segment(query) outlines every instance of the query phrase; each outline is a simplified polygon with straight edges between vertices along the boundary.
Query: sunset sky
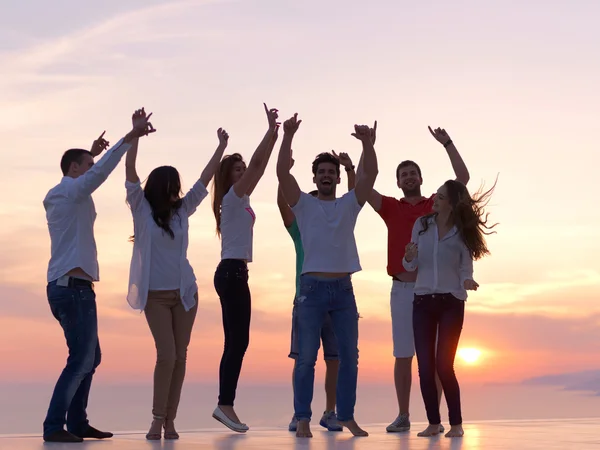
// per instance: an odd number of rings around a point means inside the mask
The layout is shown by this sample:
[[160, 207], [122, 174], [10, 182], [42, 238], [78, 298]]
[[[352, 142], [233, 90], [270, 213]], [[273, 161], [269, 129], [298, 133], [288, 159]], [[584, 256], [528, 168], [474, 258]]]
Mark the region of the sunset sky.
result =
[[[339, 0], [291, 2], [270, 0], [178, 1], [142, 0], [89, 2], [28, 0], [14, 3], [0, 15], [0, 137], [0, 191], [0, 361], [0, 381], [55, 381], [67, 355], [61, 328], [50, 314], [45, 291], [50, 244], [42, 201], [47, 191], [61, 180], [59, 162], [64, 149], [86, 147], [104, 130], [112, 144], [129, 130], [131, 113], [141, 106], [152, 112], [157, 133], [141, 141], [138, 159], [142, 179], [157, 165], [170, 164], [179, 169], [186, 190], [195, 182], [217, 145], [216, 129], [223, 126], [231, 136], [227, 153], [241, 152], [248, 160], [268, 126], [261, 102], [279, 109], [282, 120], [297, 112], [303, 121], [294, 143], [296, 166], [293, 171], [303, 189], [311, 190], [310, 162], [320, 151], [347, 151], [358, 164], [361, 146], [351, 135], [353, 124], [378, 122], [379, 193], [399, 196], [394, 169], [403, 158], [419, 161], [424, 175], [423, 194], [429, 195], [454, 174], [443, 147], [430, 136], [426, 126], [446, 128], [471, 171], [470, 191], [499, 179], [489, 210], [499, 232], [488, 239], [492, 255], [475, 264], [475, 279], [482, 287], [468, 299], [461, 347], [481, 351], [477, 364], [456, 361], [462, 382], [517, 382], [535, 376], [600, 369], [600, 210], [598, 206], [598, 81], [600, 77], [598, 5], [585, 1], [481, 2], [474, 0], [412, 2]], [[97, 379], [112, 382], [151, 381], [155, 355], [153, 342], [144, 317], [129, 308], [125, 299], [131, 250], [132, 219], [125, 201], [123, 162], [94, 196], [98, 216], [95, 229], [101, 280], [96, 286], [103, 360]], [[250, 278], [253, 307], [251, 341], [241, 378], [257, 382], [286, 382], [290, 379], [289, 342], [294, 281], [294, 250], [276, 209], [275, 155], [251, 200], [257, 218]], [[392, 348], [389, 309], [390, 278], [386, 274], [386, 227], [376, 213], [366, 205], [359, 217], [356, 235], [363, 271], [353, 276], [360, 313], [360, 382], [392, 382]], [[198, 279], [200, 305], [189, 353], [188, 380], [216, 382], [223, 339], [219, 303], [211, 281], [221, 253], [208, 197], [191, 220], [189, 257]], [[345, 193], [345, 178], [338, 193]]]

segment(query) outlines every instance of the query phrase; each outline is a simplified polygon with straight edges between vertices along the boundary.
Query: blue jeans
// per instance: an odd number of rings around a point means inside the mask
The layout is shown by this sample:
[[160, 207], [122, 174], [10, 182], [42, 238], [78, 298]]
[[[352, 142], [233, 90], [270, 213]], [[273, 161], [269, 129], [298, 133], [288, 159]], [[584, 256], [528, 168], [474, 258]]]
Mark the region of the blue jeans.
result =
[[296, 302], [298, 319], [298, 355], [294, 374], [295, 380], [294, 399], [295, 415], [298, 420], [310, 420], [312, 415], [311, 404], [313, 396], [315, 367], [321, 336], [321, 332], [326, 316], [330, 315], [334, 332], [337, 338], [340, 364], [336, 391], [337, 407], [337, 417], [340, 422], [354, 419], [358, 370], [358, 313], [350, 276], [334, 279], [320, 278], [303, 275], [300, 282], [299, 295]]
[[[334, 332], [330, 315], [326, 313], [324, 324], [321, 333], [321, 338], [323, 349], [324, 360], [329, 361], [339, 361], [337, 339]], [[298, 329], [297, 299], [294, 297], [294, 304], [292, 312], [291, 346], [288, 357], [292, 359], [297, 359], [298, 355], [298, 334], [297, 327]]]
[[454, 361], [463, 325], [465, 302], [456, 298], [451, 294], [414, 295], [413, 312], [413, 327], [421, 391], [429, 423], [435, 426], [441, 422], [435, 377], [436, 370], [440, 380], [449, 411], [449, 425], [462, 425], [460, 390], [454, 370]]
[[68, 287], [57, 286], [56, 281], [48, 283], [47, 290], [48, 300], [52, 314], [59, 322], [63, 329], [69, 352], [66, 365], [57, 381], [43, 426], [44, 437], [62, 429], [66, 423], [68, 431], [77, 435], [82, 435], [87, 431], [89, 424], [86, 411], [93, 375], [101, 360], [101, 355], [98, 336], [98, 327], [95, 294], [91, 285], [81, 282]]

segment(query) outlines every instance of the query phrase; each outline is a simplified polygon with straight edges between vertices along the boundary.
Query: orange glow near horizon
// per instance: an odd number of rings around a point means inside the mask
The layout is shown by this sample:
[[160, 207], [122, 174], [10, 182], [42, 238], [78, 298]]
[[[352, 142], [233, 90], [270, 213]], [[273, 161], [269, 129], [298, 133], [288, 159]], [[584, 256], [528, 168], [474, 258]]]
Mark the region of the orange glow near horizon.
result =
[[482, 354], [481, 350], [474, 348], [460, 348], [457, 353], [460, 358], [468, 365], [476, 365], [480, 363], [481, 356]]

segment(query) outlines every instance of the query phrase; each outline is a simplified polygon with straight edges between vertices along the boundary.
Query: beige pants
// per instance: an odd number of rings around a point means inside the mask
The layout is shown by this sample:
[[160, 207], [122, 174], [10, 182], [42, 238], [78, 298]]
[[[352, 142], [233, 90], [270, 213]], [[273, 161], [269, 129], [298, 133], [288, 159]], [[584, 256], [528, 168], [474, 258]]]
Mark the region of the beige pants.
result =
[[154, 339], [157, 352], [157, 359], [154, 373], [153, 416], [174, 420], [176, 416], [186, 369], [187, 348], [189, 343], [198, 305], [198, 300], [196, 292], [196, 304], [191, 310], [186, 312], [181, 301], [179, 290], [169, 291], [149, 291], [147, 303], [144, 311], [149, 326]]

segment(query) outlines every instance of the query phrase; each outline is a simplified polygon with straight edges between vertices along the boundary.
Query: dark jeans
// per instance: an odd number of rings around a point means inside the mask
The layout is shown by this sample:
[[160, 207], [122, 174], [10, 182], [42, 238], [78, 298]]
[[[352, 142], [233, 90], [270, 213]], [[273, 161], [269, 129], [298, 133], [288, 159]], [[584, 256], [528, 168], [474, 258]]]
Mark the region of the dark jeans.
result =
[[[436, 369], [439, 376], [447, 403], [449, 414], [450, 425], [457, 425], [462, 424], [460, 390], [454, 370], [454, 362], [463, 324], [465, 302], [456, 298], [450, 294], [415, 295], [413, 306], [413, 327], [421, 390], [429, 423], [434, 425], [441, 423], [435, 377]], [[437, 352], [436, 349], [436, 335], [437, 337]]]
[[219, 369], [219, 394], [218, 405], [224, 405], [233, 406], [239, 377], [241, 370], [243, 359], [249, 343], [249, 333], [251, 314], [251, 297], [248, 282], [248, 272], [247, 263], [241, 260], [225, 259], [217, 267], [214, 278], [214, 285], [221, 302], [224, 336], [224, 350]]
[[67, 430], [79, 436], [87, 431], [89, 424], [86, 411], [93, 375], [101, 360], [101, 353], [99, 345], [97, 315], [95, 296], [92, 286], [88, 283], [78, 281], [68, 287], [57, 286], [55, 281], [47, 284], [47, 295], [52, 314], [59, 322], [63, 329], [69, 352], [66, 365], [57, 381], [43, 426], [44, 437], [62, 429], [66, 422]]
[[294, 373], [294, 401], [295, 415], [298, 420], [310, 420], [312, 415], [311, 405], [313, 397], [315, 368], [321, 337], [321, 332], [327, 316], [330, 316], [333, 330], [337, 339], [339, 359], [338, 379], [336, 393], [337, 418], [341, 421], [348, 421], [354, 419], [358, 370], [358, 313], [352, 283], [350, 276], [332, 279], [303, 275], [300, 279], [300, 288], [296, 303], [298, 319], [298, 353]]

